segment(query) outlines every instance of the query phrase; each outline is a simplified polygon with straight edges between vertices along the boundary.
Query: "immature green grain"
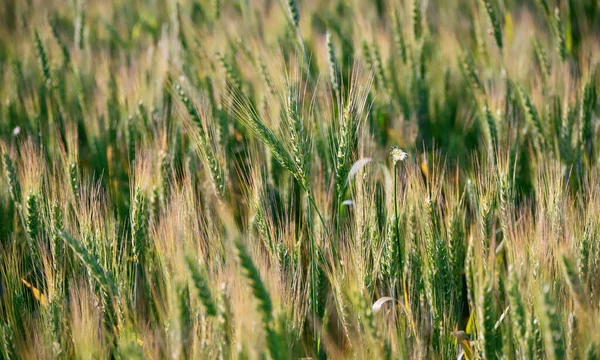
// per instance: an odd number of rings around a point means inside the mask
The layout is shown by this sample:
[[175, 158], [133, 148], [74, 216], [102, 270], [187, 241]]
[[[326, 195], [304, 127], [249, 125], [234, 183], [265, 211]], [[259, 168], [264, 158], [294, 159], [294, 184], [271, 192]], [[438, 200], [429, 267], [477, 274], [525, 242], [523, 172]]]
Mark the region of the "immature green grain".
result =
[[300, 20], [298, 7], [297, 6], [296, 0], [286, 0], [286, 5], [289, 18], [295, 28], [299, 28], [299, 20]]
[[355, 134], [357, 130], [357, 123], [353, 109], [352, 100], [346, 104], [343, 112], [342, 121], [342, 125], [340, 130], [336, 162], [336, 186], [338, 193], [338, 199], [340, 199], [347, 185], [346, 182], [347, 176], [351, 166], [352, 160], [352, 151], [355, 140]]
[[502, 49], [503, 45], [502, 38], [502, 30], [500, 20], [502, 16], [492, 3], [492, 0], [479, 0], [485, 8], [493, 31], [494, 37], [499, 48]]
[[221, 358], [228, 359], [233, 341], [234, 330], [232, 322], [231, 300], [228, 295], [226, 285], [222, 284], [219, 294], [218, 305], [218, 315], [217, 320], [218, 328], [220, 332], [219, 351]]
[[550, 74], [550, 66], [545, 49], [543, 47], [539, 41], [535, 36], [533, 42], [534, 51], [537, 62], [540, 68], [540, 73], [542, 77], [544, 84], [547, 84]]
[[579, 119], [581, 126], [580, 142], [582, 149], [588, 158], [588, 161], [592, 161], [594, 152], [594, 134], [592, 120], [593, 115], [597, 101], [596, 88], [595, 73], [592, 72], [582, 87], [580, 98]]
[[236, 109], [236, 114], [241, 121], [268, 147], [274, 157], [282, 167], [289, 171], [301, 184], [304, 180], [298, 172], [294, 160], [278, 137], [275, 134], [272, 129], [265, 124], [254, 109], [248, 104], [238, 104], [244, 109]]
[[330, 31], [327, 31], [326, 36], [326, 42], [328, 51], [327, 56], [329, 71], [330, 82], [335, 94], [340, 102], [340, 79], [339, 68], [335, 53], [335, 49], [332, 40]]
[[51, 29], [53, 36], [60, 48], [63, 56], [63, 63], [65, 67], [69, 66], [71, 62], [71, 59], [69, 50], [66, 44], [62, 39], [59, 34], [58, 29], [55, 18], [51, 18], [49, 21]]
[[78, 7], [79, 7], [77, 16], [75, 24], [75, 44], [78, 49], [84, 49], [84, 40], [86, 21], [85, 4], [85, 0], [78, 0]]
[[105, 292], [113, 296], [118, 296], [118, 289], [112, 278], [111, 274], [103, 268], [98, 259], [89, 252], [79, 241], [74, 239], [67, 233], [59, 229], [59, 234], [62, 239], [74, 252], [86, 267], [90, 275], [99, 283], [103, 290]]
[[591, 342], [585, 351], [584, 358], [586, 360], [596, 360], [600, 359], [600, 352], [595, 342]]
[[77, 163], [74, 161], [70, 161], [67, 166], [68, 170], [68, 177], [71, 188], [76, 199], [79, 199], [80, 193], [80, 181], [79, 179]]
[[461, 67], [463, 74], [468, 81], [472, 91], [477, 96], [485, 96], [485, 89], [483, 83], [480, 78], [479, 73], [475, 66], [474, 60], [471, 54], [464, 53], [460, 59]]
[[219, 0], [213, 0], [213, 17], [215, 21], [219, 19], [220, 18], [221, 10], [221, 1]]
[[369, 70], [374, 72], [375, 70], [373, 57], [371, 51], [369, 44], [366, 40], [362, 40], [362, 54], [366, 64]]
[[65, 256], [63, 247], [59, 232], [63, 230], [64, 224], [64, 218], [62, 210], [56, 200], [52, 205], [51, 211], [52, 227], [52, 247], [51, 247], [53, 263], [53, 268], [57, 275], [59, 283], [60, 281], [60, 275], [59, 275], [62, 270], [62, 266], [59, 265], [64, 263], [62, 259]]
[[396, 11], [392, 11], [391, 14], [393, 26], [393, 31], [394, 43], [397, 51], [399, 51], [400, 58], [405, 65], [407, 62], [407, 52], [406, 43], [404, 37], [402, 25], [400, 23], [398, 15]]
[[376, 82], [383, 91], [387, 91], [386, 87], [387, 83], [385, 73], [383, 66], [383, 63], [377, 43], [373, 43], [372, 48], [373, 58], [372, 56], [373, 62], [373, 69], [375, 73]]
[[566, 57], [566, 46], [565, 33], [560, 14], [560, 11], [558, 7], [556, 7], [554, 13], [554, 25], [556, 40], [557, 44], [556, 45], [557, 51], [562, 61], [564, 61]]
[[191, 312], [190, 311], [190, 297], [188, 285], [178, 285], [177, 295], [179, 315], [179, 324], [181, 344], [181, 350], [184, 358], [191, 358], [192, 354], [192, 345], [194, 340], [193, 335], [193, 330], [194, 326]]
[[19, 358], [15, 355], [14, 343], [15, 345], [14, 335], [12, 327], [10, 322], [3, 322], [4, 323], [0, 323], [0, 342], [1, 346], [0, 349], [0, 353], [4, 359], [10, 360]]
[[514, 271], [512, 271], [509, 280], [508, 294], [510, 302], [511, 310], [510, 315], [512, 320], [513, 326], [515, 332], [521, 339], [525, 338], [527, 330], [526, 324], [527, 324], [525, 305], [522, 298], [522, 295], [519, 288], [519, 279]]
[[255, 298], [258, 302], [258, 309], [261, 315], [264, 329], [267, 335], [267, 346], [270, 354], [273, 359], [278, 359], [282, 350], [280, 347], [280, 342], [279, 337], [272, 327], [273, 317], [273, 309], [271, 299], [269, 294], [259, 275], [258, 271], [255, 266], [242, 241], [238, 239], [235, 243], [238, 252], [238, 256], [244, 275], [249, 281]]
[[128, 154], [129, 160], [131, 164], [135, 161], [136, 145], [136, 140], [137, 134], [134, 117], [132, 115], [128, 115], [126, 122], [126, 138]]
[[537, 109], [530, 99], [530, 98], [526, 91], [522, 86], [518, 86], [518, 92], [522, 107], [528, 122], [535, 129], [535, 133], [541, 145], [543, 145], [545, 137], [545, 130], [540, 117]]
[[36, 29], [34, 33], [35, 41], [35, 48], [37, 56], [38, 64], [43, 74], [46, 86], [50, 87], [52, 83], [50, 65], [46, 49], [41, 39], [37, 30]]
[[258, 232], [264, 243], [265, 247], [272, 257], [275, 253], [275, 249], [273, 245], [268, 226], [263, 209], [261, 202], [260, 195], [257, 195], [252, 202], [252, 212], [253, 210], [252, 222]]
[[271, 298], [267, 290], [260, 277], [259, 273], [245, 247], [241, 240], [237, 240], [235, 244], [238, 252], [238, 256], [244, 275], [250, 283], [254, 296], [258, 302], [258, 308], [261, 314], [264, 325], [270, 325], [272, 320], [272, 305]]
[[224, 56], [220, 54], [216, 54], [216, 56], [219, 61], [225, 72], [226, 78], [227, 83], [236, 91], [241, 92], [242, 86], [242, 81], [239, 72], [235, 66], [234, 62]]
[[550, 9], [548, 5], [547, 0], [536, 0], [536, 2], [538, 5], [543, 11], [545, 15], [549, 16], [550, 14]]
[[39, 233], [40, 229], [41, 213], [39, 200], [37, 194], [30, 190], [26, 202], [26, 226], [27, 232], [29, 236], [32, 240], [36, 239]]
[[422, 9], [421, 0], [413, 0], [412, 5], [412, 13], [413, 29], [413, 33], [415, 40], [419, 40], [421, 36], [423, 31], [422, 24]]
[[564, 332], [561, 326], [562, 321], [560, 317], [559, 310], [555, 302], [552, 298], [549, 285], [545, 285], [542, 289], [541, 307], [543, 318], [541, 325], [544, 338], [544, 344], [548, 358], [556, 360], [566, 359], [566, 352]]
[[206, 163], [208, 164], [209, 172], [211, 178], [214, 191], [217, 196], [223, 197], [225, 190], [225, 173], [222, 166], [217, 159], [212, 148], [209, 144], [204, 143], [201, 147], [201, 151], [204, 156]]
[[298, 106], [294, 90], [290, 87], [288, 90], [287, 103], [287, 115], [290, 126], [291, 154], [293, 158], [300, 181], [305, 189], [308, 189], [309, 185], [308, 181], [309, 175], [309, 145], [308, 138], [305, 132], [303, 120], [300, 118]]
[[461, 205], [455, 205], [451, 214], [450, 223], [448, 229], [450, 261], [452, 272], [452, 276], [453, 290], [455, 294], [462, 294], [463, 284], [462, 280], [465, 262], [466, 252], [465, 229], [464, 221], [465, 216]]
[[480, 123], [482, 127], [487, 147], [487, 151], [489, 158], [494, 159], [495, 150], [498, 143], [497, 140], [497, 129], [496, 120], [494, 116], [487, 105], [484, 105], [482, 108], [480, 117], [481, 121]]
[[396, 219], [393, 213], [388, 219], [386, 229], [386, 234], [385, 245], [382, 250], [381, 263], [381, 271], [384, 281], [390, 283], [390, 287], [394, 287], [398, 268], [399, 256], [399, 251], [396, 240], [397, 239], [396, 228]]
[[190, 117], [195, 125], [195, 129], [198, 133], [197, 144], [204, 161], [208, 167], [214, 190], [217, 196], [223, 196], [225, 189], [226, 176], [225, 175], [224, 167], [217, 158], [216, 154], [205, 130], [199, 113], [196, 107], [192, 101], [187, 95], [179, 84], [175, 84], [175, 88]]
[[589, 301], [587, 295], [579, 277], [577, 269], [575, 264], [563, 253], [560, 258], [560, 263], [564, 278], [568, 285], [572, 295], [575, 302], [579, 307], [583, 309], [587, 309], [589, 305]]
[[186, 262], [192, 278], [198, 297], [203, 305], [208, 316], [217, 316], [217, 311], [206, 277], [205, 272], [196, 262], [191, 256], [186, 256]]
[[21, 201], [21, 189], [15, 169], [13, 163], [9, 154], [5, 152], [3, 155], [3, 163], [9, 190], [11, 197], [15, 204], [19, 204]]
[[146, 128], [149, 124], [149, 120], [148, 111], [142, 99], [141, 101], [138, 101], [137, 110], [138, 115], [141, 120], [142, 120], [142, 123]]
[[481, 337], [483, 344], [484, 358], [488, 358], [492, 359], [497, 358], [499, 353], [501, 353], [502, 346], [501, 341], [501, 335], [495, 327], [497, 316], [494, 305], [494, 291], [492, 285], [492, 279], [487, 279], [488, 283], [482, 291], [480, 302], [481, 305], [479, 309], [480, 315]]
[[588, 277], [590, 260], [591, 244], [591, 239], [593, 236], [592, 231], [592, 227], [589, 220], [587, 220], [585, 226], [584, 231], [579, 245], [578, 254], [578, 270], [579, 276], [586, 284]]
[[266, 84], [270, 94], [275, 96], [275, 89], [272, 78], [270, 75], [264, 60], [261, 56], [258, 61], [260, 66], [261, 73], [263, 77], [265, 84]]
[[136, 187], [134, 195], [131, 217], [131, 228], [132, 246], [134, 262], [138, 263], [142, 261], [141, 259], [147, 247], [148, 226], [149, 220], [148, 203], [147, 198], [143, 191], [138, 187]]

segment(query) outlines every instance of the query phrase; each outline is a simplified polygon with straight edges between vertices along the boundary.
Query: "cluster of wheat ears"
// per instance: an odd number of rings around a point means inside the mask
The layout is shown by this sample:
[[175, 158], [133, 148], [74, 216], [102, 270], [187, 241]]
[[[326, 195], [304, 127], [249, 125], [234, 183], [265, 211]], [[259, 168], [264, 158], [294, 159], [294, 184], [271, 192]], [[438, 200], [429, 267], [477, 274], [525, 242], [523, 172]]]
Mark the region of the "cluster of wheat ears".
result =
[[247, 359], [481, 359], [600, 359], [600, 167], [599, 126], [600, 3], [595, 0], [257, 0], [110, 0], [2, 0], [0, 14], [0, 359], [134, 358]]

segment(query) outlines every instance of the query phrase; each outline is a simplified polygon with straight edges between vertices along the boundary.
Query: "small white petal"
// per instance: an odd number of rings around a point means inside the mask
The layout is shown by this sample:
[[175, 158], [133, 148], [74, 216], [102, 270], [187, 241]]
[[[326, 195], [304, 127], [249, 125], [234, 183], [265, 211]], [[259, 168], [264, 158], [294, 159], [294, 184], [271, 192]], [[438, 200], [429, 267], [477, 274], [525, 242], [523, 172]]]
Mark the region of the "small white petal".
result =
[[342, 202], [341, 205], [348, 206], [352, 206], [354, 205], [353, 200], [346, 200]]
[[355, 162], [351, 168], [348, 175], [347, 182], [347, 183], [351, 182], [358, 171], [364, 166], [373, 160], [373, 158], [362, 158]]

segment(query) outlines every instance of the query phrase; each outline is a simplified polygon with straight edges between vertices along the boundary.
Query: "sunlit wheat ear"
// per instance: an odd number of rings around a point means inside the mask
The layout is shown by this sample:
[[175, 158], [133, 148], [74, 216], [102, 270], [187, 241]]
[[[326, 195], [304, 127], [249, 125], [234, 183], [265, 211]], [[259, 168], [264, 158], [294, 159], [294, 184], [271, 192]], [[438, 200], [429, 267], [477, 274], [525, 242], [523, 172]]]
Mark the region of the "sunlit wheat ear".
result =
[[564, 61], [567, 55], [566, 46], [565, 32], [560, 13], [560, 8], [556, 7], [554, 12], [554, 16], [553, 21], [556, 39], [557, 44], [556, 45], [557, 52], [562, 60]]
[[349, 172], [352, 160], [352, 149], [357, 122], [356, 121], [353, 112], [352, 103], [347, 103], [343, 111], [341, 128], [340, 130], [336, 162], [336, 186], [339, 196], [341, 196], [346, 186], [346, 180], [348, 172]]
[[226, 178], [224, 167], [217, 158], [217, 155], [212, 145], [212, 142], [209, 137], [209, 133], [206, 131], [200, 114], [193, 102], [184, 91], [180, 84], [176, 84], [175, 87], [180, 99], [184, 105], [190, 118], [194, 125], [190, 130], [193, 138], [196, 142], [201, 157], [207, 166], [210, 178], [216, 195], [221, 197], [225, 194]]
[[327, 57], [329, 69], [329, 74], [330, 82], [335, 94], [339, 99], [340, 93], [340, 87], [339, 68], [335, 52], [334, 44], [333, 44], [330, 31], [327, 31], [326, 36], [327, 53]]
[[296, 166], [296, 171], [300, 180], [305, 188], [308, 188], [309, 170], [309, 144], [307, 135], [305, 131], [303, 119], [300, 117], [298, 105], [294, 89], [290, 86], [287, 97], [287, 111], [288, 121], [290, 125], [291, 154]]
[[271, 128], [266, 125], [244, 95], [234, 90], [233, 97], [233, 111], [239, 121], [251, 130], [259, 139], [270, 150], [274, 157], [282, 167], [291, 173], [301, 184], [305, 182], [301, 175], [297, 170], [294, 159], [291, 156], [280, 140], [275, 134]]
[[78, 49], [83, 49], [84, 47], [85, 28], [86, 24], [86, 14], [85, 9], [86, 11], [85, 1], [81, 0], [77, 2], [78, 12], [75, 24], [75, 43]]
[[493, 34], [497, 44], [500, 49], [503, 47], [501, 21], [502, 17], [495, 6], [492, 2], [494, 0], [479, 0], [485, 9], [488, 16], [489, 21], [492, 27]]
[[118, 289], [111, 276], [100, 264], [96, 258], [77, 240], [73, 238], [67, 233], [63, 231], [59, 231], [59, 234], [63, 241], [74, 251], [75, 255], [79, 257], [83, 264], [89, 270], [89, 274], [97, 280], [105, 292], [106, 292], [114, 296], [118, 296]]

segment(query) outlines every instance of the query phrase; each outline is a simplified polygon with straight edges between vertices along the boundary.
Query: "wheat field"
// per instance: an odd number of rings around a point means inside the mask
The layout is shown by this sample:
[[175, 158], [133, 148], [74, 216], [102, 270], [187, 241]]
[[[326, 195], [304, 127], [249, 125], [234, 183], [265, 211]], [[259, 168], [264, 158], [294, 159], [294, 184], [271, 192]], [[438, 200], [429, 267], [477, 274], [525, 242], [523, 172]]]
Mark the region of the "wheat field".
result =
[[0, 11], [0, 359], [600, 359], [600, 165], [599, 126], [600, 2], [593, 0], [339, 0], [1, 0]]

